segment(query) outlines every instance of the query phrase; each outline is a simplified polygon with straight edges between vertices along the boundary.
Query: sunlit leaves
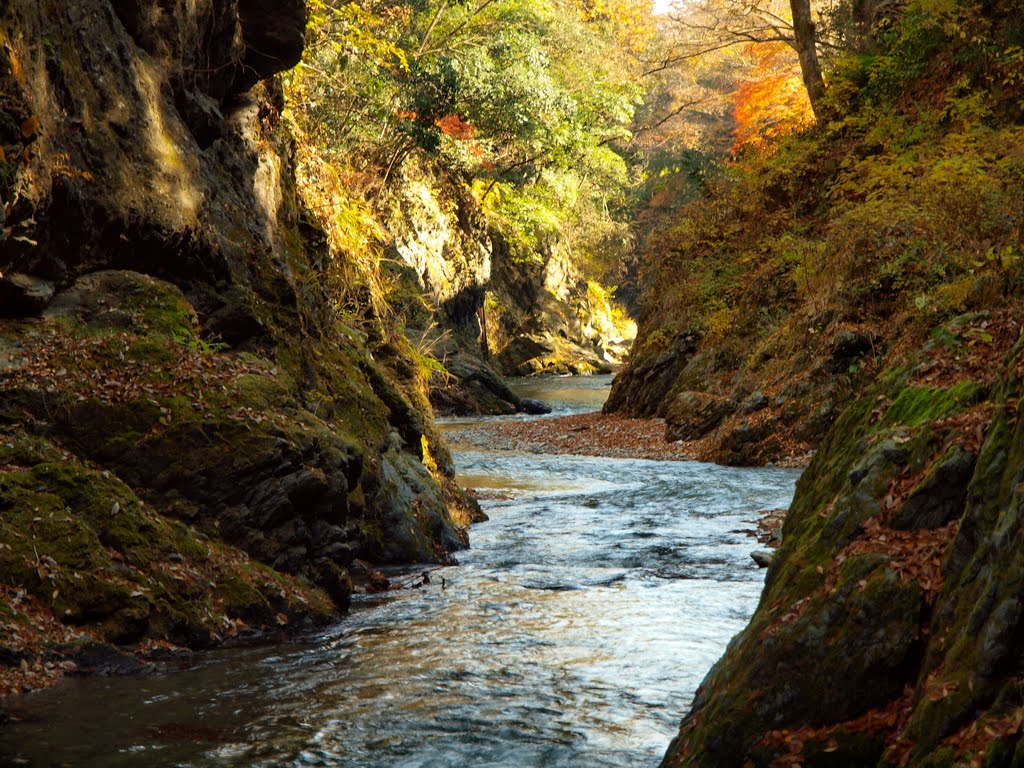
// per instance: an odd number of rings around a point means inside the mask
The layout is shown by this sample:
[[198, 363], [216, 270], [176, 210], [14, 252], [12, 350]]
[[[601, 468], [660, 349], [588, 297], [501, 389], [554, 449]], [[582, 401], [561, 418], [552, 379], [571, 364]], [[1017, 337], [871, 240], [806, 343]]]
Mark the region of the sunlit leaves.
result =
[[745, 47], [745, 52], [754, 64], [748, 78], [738, 84], [733, 97], [735, 123], [733, 151], [752, 149], [763, 150], [775, 139], [811, 123], [813, 119], [808, 98], [802, 83], [799, 65], [794, 50], [782, 43], [757, 43]]

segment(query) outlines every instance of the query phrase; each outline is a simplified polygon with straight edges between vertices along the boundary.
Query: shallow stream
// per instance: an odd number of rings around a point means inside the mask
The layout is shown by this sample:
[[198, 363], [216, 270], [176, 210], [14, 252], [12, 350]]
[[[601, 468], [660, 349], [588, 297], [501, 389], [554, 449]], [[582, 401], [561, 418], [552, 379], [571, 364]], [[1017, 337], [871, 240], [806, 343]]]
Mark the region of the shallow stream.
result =
[[[338, 768], [579, 768], [656, 766], [702, 678], [755, 608], [764, 577], [748, 556], [757, 545], [749, 536], [757, 510], [788, 505], [798, 472], [790, 470], [724, 468], [706, 464], [455, 450], [464, 483], [483, 491], [490, 520], [472, 528], [472, 549], [460, 555], [461, 566], [437, 570], [425, 588], [358, 598], [350, 617], [307, 643], [205, 654], [189, 669], [138, 678], [73, 680], [24, 698], [17, 708], [30, 722], [0, 730], [0, 766], [332, 766]], [[596, 409], [607, 390], [606, 378], [523, 384], [525, 396], [555, 401], [559, 414]]]

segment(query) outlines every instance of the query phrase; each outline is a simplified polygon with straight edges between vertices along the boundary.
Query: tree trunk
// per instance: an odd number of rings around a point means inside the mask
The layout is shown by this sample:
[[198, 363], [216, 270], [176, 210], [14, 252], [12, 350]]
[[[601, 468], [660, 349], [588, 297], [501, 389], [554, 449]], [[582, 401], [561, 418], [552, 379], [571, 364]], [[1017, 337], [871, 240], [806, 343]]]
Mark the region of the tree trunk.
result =
[[820, 118], [819, 110], [821, 98], [826, 90], [816, 49], [815, 26], [811, 15], [810, 0], [790, 0], [794, 31], [795, 45], [799, 58], [803, 80], [815, 117]]

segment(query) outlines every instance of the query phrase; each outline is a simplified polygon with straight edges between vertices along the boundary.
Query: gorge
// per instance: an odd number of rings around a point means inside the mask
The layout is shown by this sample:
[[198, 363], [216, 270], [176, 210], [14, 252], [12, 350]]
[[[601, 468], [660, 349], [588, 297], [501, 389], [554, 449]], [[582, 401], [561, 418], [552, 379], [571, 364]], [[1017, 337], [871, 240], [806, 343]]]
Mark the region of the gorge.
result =
[[[814, 6], [825, 87], [809, 110], [784, 6], [707, 1], [662, 18], [634, 2], [335, 3], [319, 0], [11, 0], [0, 13], [0, 765], [47, 764], [59, 752], [72, 764], [448, 765], [879, 766], [1014, 766], [1022, 764], [1020, 517], [1021, 252], [1024, 247], [1024, 23], [1012, 0], [924, 0]], [[747, 534], [759, 511], [790, 506], [763, 588]], [[583, 378], [584, 404], [510, 385], [501, 376], [603, 374], [625, 365], [613, 380]], [[676, 461], [600, 456], [662, 429]], [[433, 414], [481, 418], [482, 445], [456, 444], [461, 428]], [[127, 705], [110, 719], [78, 717], [100, 698], [117, 695]], [[529, 433], [510, 452], [511, 424]]]

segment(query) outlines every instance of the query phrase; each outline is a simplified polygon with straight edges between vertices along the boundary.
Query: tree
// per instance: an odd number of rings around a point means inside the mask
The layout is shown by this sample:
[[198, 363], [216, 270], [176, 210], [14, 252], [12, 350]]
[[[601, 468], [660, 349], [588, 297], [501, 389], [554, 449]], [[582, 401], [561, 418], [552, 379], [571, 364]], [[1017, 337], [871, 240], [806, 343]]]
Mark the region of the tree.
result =
[[798, 54], [804, 84], [816, 118], [820, 117], [820, 103], [825, 91], [825, 86], [817, 52], [815, 26], [811, 12], [809, 0], [790, 0], [793, 22], [794, 46]]
[[[676, 9], [668, 17], [672, 41], [657, 58], [649, 61], [649, 72], [662, 71], [742, 46], [780, 42], [789, 45], [797, 54], [803, 75], [803, 82], [816, 114], [825, 88], [822, 76], [818, 48], [828, 51], [841, 48], [840, 30], [833, 30], [836, 34], [821, 36], [817, 32], [809, 0], [700, 0]], [[838, 0], [824, 10], [827, 16], [834, 15], [842, 2]]]

